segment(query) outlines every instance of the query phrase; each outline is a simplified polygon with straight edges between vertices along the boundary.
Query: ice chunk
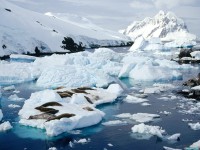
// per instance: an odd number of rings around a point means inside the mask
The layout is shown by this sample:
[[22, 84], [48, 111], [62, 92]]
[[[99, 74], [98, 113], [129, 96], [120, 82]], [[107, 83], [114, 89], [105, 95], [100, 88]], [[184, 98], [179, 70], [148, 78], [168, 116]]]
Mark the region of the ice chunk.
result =
[[149, 101], [146, 99], [136, 97], [129, 95], [124, 99], [125, 102], [130, 103], [141, 103]]
[[90, 141], [89, 137], [88, 139], [84, 138], [79, 140], [75, 143], [87, 144], [86, 143], [90, 142]]
[[133, 114], [130, 118], [131, 119], [137, 121], [135, 122], [144, 123], [149, 122], [154, 120], [155, 119], [160, 118], [160, 116], [156, 114], [142, 113], [135, 113], [137, 114]]
[[6, 91], [15, 90], [15, 86], [13, 85], [9, 86], [7, 86], [2, 89]]
[[145, 39], [141, 36], [137, 38], [134, 42], [134, 43], [129, 50], [129, 51], [133, 51], [141, 49], [143, 49], [143, 47], [144, 47], [146, 43]]
[[8, 107], [11, 108], [19, 108], [21, 106], [14, 104], [9, 104]]
[[127, 124], [127, 122], [125, 121], [117, 120], [113, 120], [111, 121], [110, 121], [102, 123], [103, 125], [107, 126], [111, 126], [120, 125]]
[[129, 113], [124, 113], [116, 115], [116, 117], [121, 118], [130, 118], [132, 115]]
[[200, 91], [200, 86], [194, 86], [196, 87], [192, 87], [191, 89], [196, 91]]
[[166, 150], [180, 150], [182, 149], [177, 149], [169, 147], [164, 146], [163, 149]]
[[109, 147], [113, 147], [113, 144], [109, 143], [108, 144]]
[[172, 135], [166, 138], [168, 139], [166, 140], [175, 141], [179, 140], [181, 134], [179, 133], [177, 133]]
[[200, 51], [193, 51], [195, 52], [191, 52], [190, 55], [196, 59], [200, 59]]
[[198, 122], [196, 123], [188, 123], [188, 125], [192, 128], [190, 129], [196, 130], [200, 130], [200, 123]]
[[115, 95], [120, 96], [121, 95], [123, 91], [122, 87], [118, 84], [112, 84], [107, 88], [107, 92], [117, 94]]
[[3, 116], [2, 110], [0, 108], [0, 122], [2, 120]]
[[11, 101], [20, 101], [24, 100], [24, 98], [20, 98], [15, 94], [10, 96], [7, 98]]
[[165, 111], [161, 111], [160, 114], [169, 115], [171, 114], [171, 112]]
[[7, 121], [1, 124], [0, 125], [0, 132], [9, 130], [13, 128], [10, 123], [11, 122]]
[[131, 128], [133, 133], [146, 134], [152, 136], [157, 136], [161, 138], [163, 138], [163, 135], [165, 132], [166, 131], [161, 128], [162, 127], [156, 126], [145, 125], [144, 123], [140, 123], [142, 124], [135, 125]]
[[57, 148], [55, 147], [51, 147], [47, 150], [57, 150]]
[[191, 145], [190, 147], [195, 149], [199, 149], [200, 147], [200, 140], [196, 142]]
[[150, 106], [151, 104], [145, 102], [140, 105], [144, 106]]

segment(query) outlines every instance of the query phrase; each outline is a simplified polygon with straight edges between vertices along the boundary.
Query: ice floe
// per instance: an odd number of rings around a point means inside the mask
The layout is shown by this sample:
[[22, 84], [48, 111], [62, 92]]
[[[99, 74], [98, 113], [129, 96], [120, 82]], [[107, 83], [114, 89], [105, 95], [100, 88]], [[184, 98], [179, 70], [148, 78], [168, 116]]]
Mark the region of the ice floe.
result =
[[57, 150], [57, 148], [55, 147], [51, 147], [47, 150]]
[[9, 121], [5, 121], [7, 122], [2, 122], [4, 123], [0, 124], [0, 132], [6, 131], [12, 129], [13, 128]]
[[9, 104], [8, 107], [11, 108], [19, 108], [21, 106], [14, 104]]
[[175, 141], [179, 140], [179, 139], [181, 135], [180, 133], [177, 133], [172, 135], [168, 137], [167, 136], [167, 140], [171, 141]]
[[131, 95], [128, 95], [124, 100], [125, 102], [130, 103], [136, 103], [134, 104], [138, 103], [141, 103], [149, 101], [149, 100], [143, 98], [139, 98]]
[[2, 110], [0, 108], [0, 122], [2, 120], [3, 116]]
[[190, 147], [195, 149], [199, 149], [200, 147], [200, 140], [196, 142], [191, 145]]
[[143, 134], [151, 137], [152, 136], [157, 136], [161, 138], [163, 138], [163, 135], [165, 132], [166, 131], [161, 128], [162, 127], [156, 126], [145, 125], [144, 123], [140, 123], [142, 124], [135, 125], [131, 128], [133, 133]]
[[19, 97], [15, 94], [11, 95], [7, 98], [11, 101], [23, 101], [24, 99], [25, 98], [21, 98]]
[[188, 125], [192, 128], [190, 129], [196, 130], [200, 130], [200, 123], [198, 122], [196, 123], [188, 123]]
[[29, 126], [40, 128], [46, 130], [46, 134], [50, 136], [56, 136], [60, 134], [74, 129], [86, 127], [94, 125], [98, 123], [102, 120], [104, 116], [103, 112], [95, 108], [95, 106], [101, 104], [105, 103], [112, 102], [116, 99], [119, 94], [118, 92], [112, 93], [107, 92], [107, 89], [101, 89], [82, 87], [84, 88], [71, 89], [65, 90], [67, 89], [63, 88], [56, 90], [46, 90], [34, 93], [32, 93], [30, 99], [26, 100], [22, 108], [19, 112], [20, 120], [19, 122], [24, 125]]
[[113, 120], [109, 121], [102, 123], [103, 125], [108, 126], [122, 125], [127, 124], [127, 122], [126, 121], [116, 120]]
[[172, 148], [170, 147], [164, 146], [163, 149], [166, 150], [182, 150], [180, 149]]
[[9, 86], [7, 86], [2, 89], [5, 91], [15, 90], [15, 86], [13, 85]]

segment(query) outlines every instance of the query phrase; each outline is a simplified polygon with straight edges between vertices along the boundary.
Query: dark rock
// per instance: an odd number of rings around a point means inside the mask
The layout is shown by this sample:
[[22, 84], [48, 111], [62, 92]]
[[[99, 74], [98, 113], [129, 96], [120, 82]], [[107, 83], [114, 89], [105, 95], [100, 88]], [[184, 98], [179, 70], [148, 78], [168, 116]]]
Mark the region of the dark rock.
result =
[[11, 12], [11, 9], [9, 9], [5, 8], [6, 11]]
[[186, 57], [193, 57], [189, 54], [194, 51], [191, 49], [181, 49], [178, 57], [181, 59], [181, 58]]

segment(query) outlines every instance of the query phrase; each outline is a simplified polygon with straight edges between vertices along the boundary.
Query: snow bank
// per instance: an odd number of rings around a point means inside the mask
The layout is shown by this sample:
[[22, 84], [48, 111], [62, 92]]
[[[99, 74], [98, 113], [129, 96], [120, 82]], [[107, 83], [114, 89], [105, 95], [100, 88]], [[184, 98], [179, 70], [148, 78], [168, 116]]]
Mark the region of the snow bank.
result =
[[1, 124], [0, 125], [0, 132], [6, 131], [12, 129], [13, 128], [10, 123], [11, 122], [7, 121]]
[[152, 136], [157, 136], [161, 138], [162, 138], [164, 133], [165, 133], [165, 129], [164, 131], [161, 127], [157, 126], [154, 126], [146, 125], [143, 123], [136, 125], [131, 128], [133, 133], [146, 134]]

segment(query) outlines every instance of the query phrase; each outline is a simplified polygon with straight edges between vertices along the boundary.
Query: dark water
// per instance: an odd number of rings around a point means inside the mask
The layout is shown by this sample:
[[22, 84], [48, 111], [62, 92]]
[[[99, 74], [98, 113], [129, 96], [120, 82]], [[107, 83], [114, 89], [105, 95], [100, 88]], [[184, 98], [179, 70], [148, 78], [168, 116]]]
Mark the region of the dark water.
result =
[[[22, 107], [12, 109], [7, 107], [10, 104], [15, 104], [23, 106], [23, 102], [13, 102], [8, 100], [8, 97], [14, 93], [10, 91], [3, 93], [3, 97], [1, 99], [1, 106], [4, 116], [2, 121], [10, 121], [14, 128], [6, 132], [0, 133], [0, 150], [21, 150], [25, 149], [30, 150], [45, 150], [51, 147], [55, 147], [59, 150], [73, 149], [78, 150], [92, 149], [99, 150], [109, 149], [122, 150], [162, 150], [164, 146], [183, 149], [200, 139], [200, 130], [195, 131], [190, 128], [187, 123], [182, 121], [182, 119], [191, 119], [195, 122], [200, 121], [200, 116], [197, 114], [185, 114], [178, 112], [181, 108], [178, 108], [179, 103], [188, 103], [186, 102], [182, 102], [181, 98], [166, 101], [159, 99], [161, 96], [176, 95], [175, 91], [169, 91], [158, 94], [152, 94], [147, 98], [152, 106], [142, 106], [139, 104], [130, 104], [122, 101], [128, 92], [135, 92], [129, 88], [134, 87], [140, 88], [152, 86], [152, 82], [146, 83], [136, 82], [132, 80], [125, 79], [121, 81], [126, 90], [124, 96], [117, 99], [115, 103], [99, 106], [98, 108], [106, 113], [105, 119], [101, 122], [105, 122], [111, 120], [116, 120], [115, 115], [122, 113], [152, 113], [159, 114], [160, 111], [168, 111], [173, 114], [167, 116], [163, 114], [160, 114], [161, 118], [159, 121], [147, 123], [149, 125], [157, 125], [162, 127], [169, 134], [181, 133], [180, 141], [174, 143], [164, 140], [162, 140], [154, 136], [147, 140], [139, 140], [135, 139], [130, 129], [135, 125], [132, 123], [124, 125], [109, 126], [105, 126], [100, 123], [97, 125], [63, 134], [55, 138], [48, 138], [43, 130], [33, 128], [19, 125], [18, 120], [18, 112]], [[31, 93], [42, 90], [36, 86], [34, 82], [25, 83], [16, 85], [16, 90], [22, 91], [17, 95], [26, 99], [30, 97]], [[194, 70], [190, 71], [182, 71], [184, 75], [184, 80], [196, 75], [199, 70]], [[77, 141], [82, 138], [90, 139], [88, 143], [83, 144], [79, 143], [74, 143], [75, 139]], [[170, 81], [174, 85], [180, 86], [183, 81]], [[112, 147], [108, 146], [108, 143], [112, 143]], [[75, 144], [71, 148], [71, 142]]]

